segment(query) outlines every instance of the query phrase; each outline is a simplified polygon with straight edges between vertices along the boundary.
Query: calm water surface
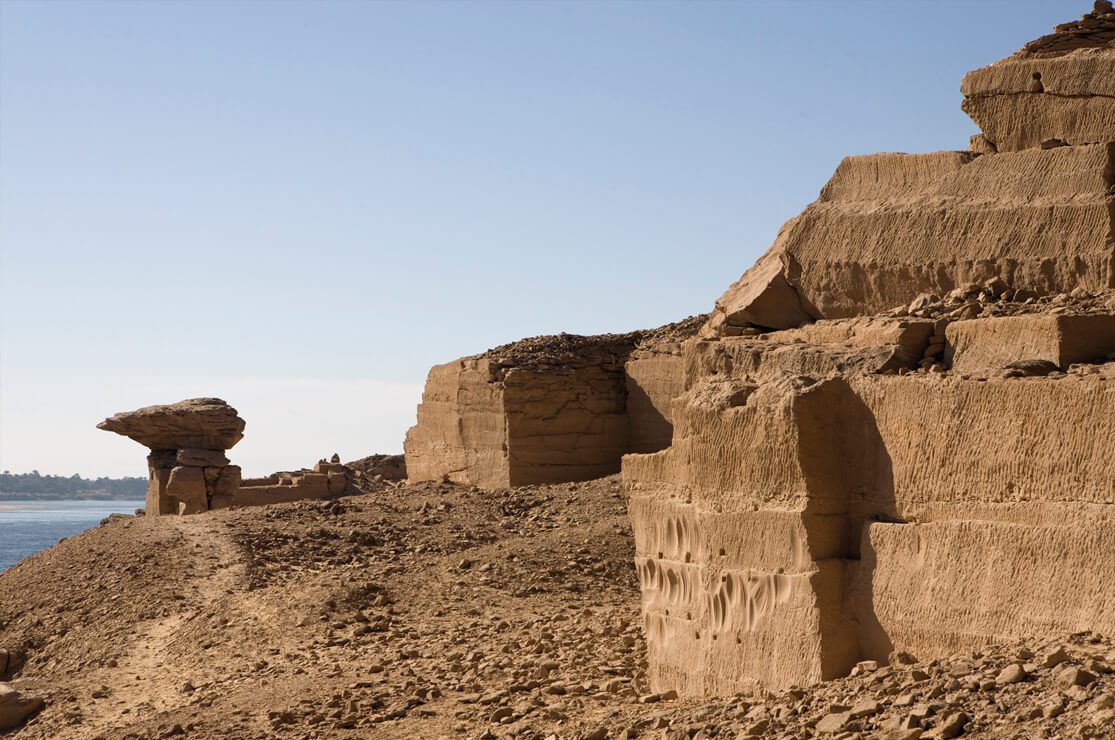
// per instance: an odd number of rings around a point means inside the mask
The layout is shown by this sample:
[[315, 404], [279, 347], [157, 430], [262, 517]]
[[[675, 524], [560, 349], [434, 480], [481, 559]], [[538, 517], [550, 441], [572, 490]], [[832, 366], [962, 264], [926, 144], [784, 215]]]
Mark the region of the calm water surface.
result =
[[0, 571], [6, 570], [22, 558], [52, 546], [62, 539], [98, 525], [102, 519], [113, 513], [129, 514], [144, 506], [144, 501], [0, 501]]

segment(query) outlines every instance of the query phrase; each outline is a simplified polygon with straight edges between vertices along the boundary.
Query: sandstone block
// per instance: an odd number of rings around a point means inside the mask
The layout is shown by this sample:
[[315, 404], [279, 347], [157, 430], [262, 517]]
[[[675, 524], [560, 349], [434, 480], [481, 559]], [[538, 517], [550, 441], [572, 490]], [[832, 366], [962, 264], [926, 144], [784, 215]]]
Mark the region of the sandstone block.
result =
[[684, 361], [679, 352], [672, 354], [656, 353], [643, 356], [632, 356], [625, 365], [627, 401], [626, 405], [629, 427], [629, 443], [627, 451], [641, 453], [653, 452], [669, 447], [673, 431], [671, 412], [672, 401], [685, 392], [685, 374]]
[[1115, 140], [1115, 20], [1115, 16], [1093, 12], [1080, 21], [1059, 26], [1055, 33], [1032, 42], [1014, 55], [966, 75], [962, 84], [963, 108], [980, 127], [989, 142], [999, 153], [1037, 147], [1047, 140], [1057, 140], [1069, 146]]
[[145, 512], [151, 515], [177, 514], [177, 504], [166, 495], [166, 490], [169, 480], [171, 471], [177, 464], [175, 450], [155, 450], [147, 457], [148, 463], [149, 480], [145, 503]]
[[147, 407], [113, 416], [98, 424], [98, 428], [126, 436], [154, 450], [200, 449], [211, 450], [228, 450], [243, 437], [245, 422], [237, 414], [236, 410], [219, 398], [198, 398], [167, 405]]
[[217, 510], [229, 508], [235, 503], [235, 495], [216, 494], [210, 497], [209, 506], [210, 510]]
[[208, 498], [204, 472], [202, 468], [190, 466], [177, 466], [171, 470], [165, 492], [165, 496], [173, 500], [177, 506], [177, 510], [173, 513], [184, 514], [191, 514], [203, 512], [208, 510]]
[[241, 486], [241, 470], [240, 466], [234, 465], [228, 465], [221, 468], [217, 479], [212, 489], [213, 496], [234, 496], [236, 492]]
[[340, 495], [346, 490], [348, 483], [347, 475], [343, 472], [331, 472], [327, 474], [327, 487], [329, 495]]
[[[780, 330], [817, 318], [841, 318], [872, 314], [908, 304], [919, 294], [945, 295], [958, 286], [1000, 278], [1016, 290], [1031, 289], [1042, 293], [1070, 292], [1078, 286], [1095, 292], [1115, 286], [1115, 246], [1110, 239], [1110, 180], [1115, 144], [1102, 143], [1043, 151], [1035, 149], [983, 157], [962, 151], [918, 155], [884, 154], [845, 158], [817, 200], [784, 226], [767, 254], [719, 299], [703, 335], [727, 336], [725, 327], [747, 323]], [[765, 310], [769, 302], [781, 307], [799, 305], [799, 313]]]
[[1061, 315], [1035, 314], [1022, 316], [980, 319], [950, 323], [946, 331], [947, 341], [946, 360], [955, 372], [969, 373], [992, 372], [1003, 368], [1014, 362], [1044, 360], [1064, 370], [1072, 364], [1102, 361], [1115, 350], [1115, 315]]
[[870, 471], [871, 442], [861, 434], [844, 434], [842, 424], [861, 418], [848, 386], [839, 379], [821, 382], [786, 377], [756, 385], [712, 377], [693, 388], [674, 404], [675, 435], [671, 448], [655, 454], [625, 456], [623, 470], [634, 530], [652, 689], [692, 695], [731, 693], [760, 685], [783, 687], [846, 674], [860, 657], [857, 638], [844, 610], [844, 587], [852, 511], [849, 492], [863, 485], [846, 471]]
[[201, 467], [221, 467], [229, 464], [229, 461], [222, 450], [213, 450], [205, 449], [187, 448], [177, 450], [177, 463], [181, 465]]

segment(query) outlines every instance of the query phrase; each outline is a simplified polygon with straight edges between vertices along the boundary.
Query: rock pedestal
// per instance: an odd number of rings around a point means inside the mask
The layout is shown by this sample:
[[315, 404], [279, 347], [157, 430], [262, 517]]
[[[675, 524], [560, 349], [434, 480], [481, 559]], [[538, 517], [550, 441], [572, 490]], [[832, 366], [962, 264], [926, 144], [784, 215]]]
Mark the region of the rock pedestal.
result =
[[245, 422], [225, 401], [213, 398], [199, 398], [117, 414], [100, 423], [98, 428], [126, 436], [150, 448], [148, 459], [149, 482], [145, 511], [150, 515], [193, 514], [231, 505], [241, 482], [240, 466], [231, 465], [225, 453], [243, 437]]

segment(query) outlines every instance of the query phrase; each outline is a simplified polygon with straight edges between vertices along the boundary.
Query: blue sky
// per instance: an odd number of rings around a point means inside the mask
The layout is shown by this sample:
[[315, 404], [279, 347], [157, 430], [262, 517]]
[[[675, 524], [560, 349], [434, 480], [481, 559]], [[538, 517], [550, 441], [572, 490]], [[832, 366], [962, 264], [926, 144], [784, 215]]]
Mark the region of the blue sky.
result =
[[843, 155], [963, 149], [976, 129], [960, 110], [960, 77], [1089, 9], [1091, 3], [1012, 0], [908, 2], [399, 2], [2, 0], [0, 9], [0, 468], [70, 474], [144, 474], [141, 447], [93, 429], [99, 419], [116, 411], [198, 395], [224, 396], [249, 421], [245, 439], [231, 454], [251, 474], [299, 467], [338, 450], [345, 459], [400, 448], [429, 366], [522, 337], [556, 332], [593, 333], [651, 327], [701, 312], [769, 246], [779, 226], [813, 200]]

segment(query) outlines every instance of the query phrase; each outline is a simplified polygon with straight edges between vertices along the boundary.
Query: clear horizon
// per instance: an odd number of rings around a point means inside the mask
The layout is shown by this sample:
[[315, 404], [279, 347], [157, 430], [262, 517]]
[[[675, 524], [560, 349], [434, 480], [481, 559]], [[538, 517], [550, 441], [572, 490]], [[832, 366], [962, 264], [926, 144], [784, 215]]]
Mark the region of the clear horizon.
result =
[[1092, 8], [1090, 2], [915, 2], [906, 4], [771, 2], [522, 3], [506, 2], [34, 2], [3, 0], [0, 4], [0, 470], [93, 477], [145, 475], [142, 446], [94, 427], [112, 413], [199, 396], [221, 396], [247, 419], [246, 437], [229, 455], [249, 476], [300, 467], [337, 452], [344, 460], [400, 451], [429, 367], [521, 338], [564, 331], [587, 334], [649, 328], [703, 312], [771, 244], [779, 227], [813, 200], [844, 155], [964, 149], [977, 128], [960, 110], [960, 78]]

